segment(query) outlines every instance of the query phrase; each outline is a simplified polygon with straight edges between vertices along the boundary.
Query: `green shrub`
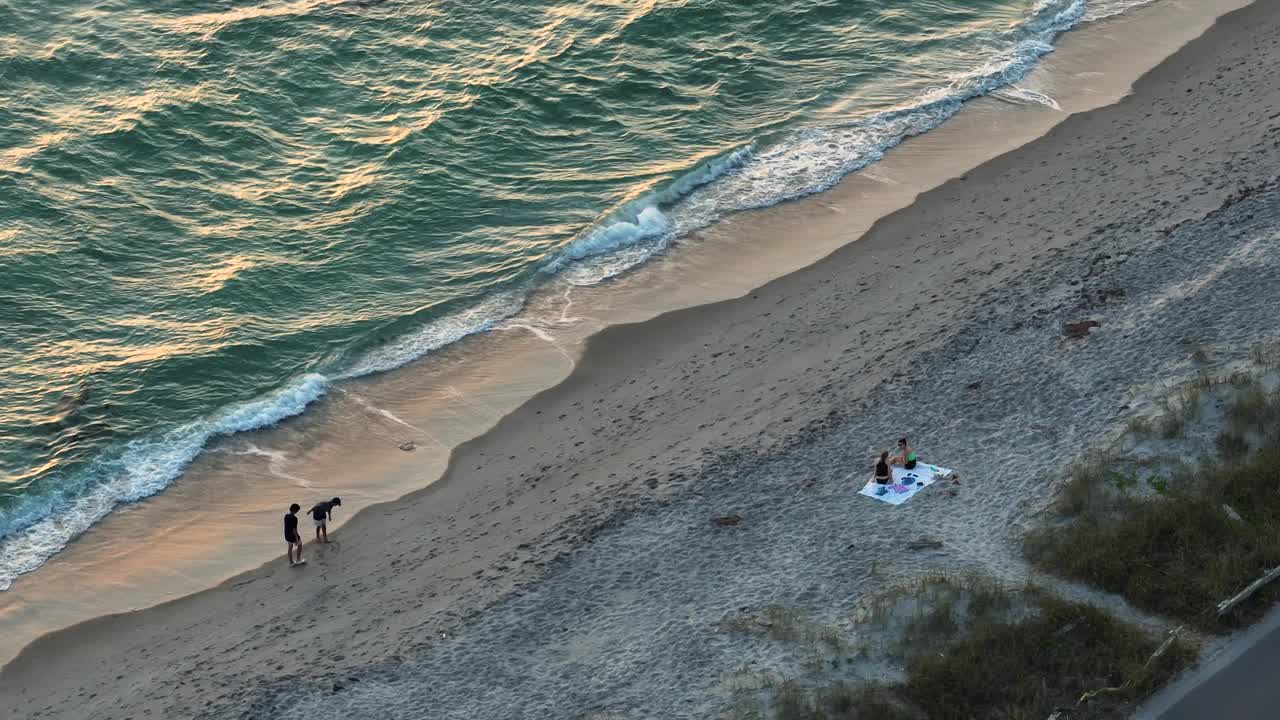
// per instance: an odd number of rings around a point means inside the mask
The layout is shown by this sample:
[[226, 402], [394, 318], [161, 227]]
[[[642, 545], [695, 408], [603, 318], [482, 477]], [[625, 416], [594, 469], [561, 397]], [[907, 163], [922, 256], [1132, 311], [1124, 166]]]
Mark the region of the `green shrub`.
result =
[[1220, 455], [1226, 463], [1237, 463], [1246, 457], [1250, 448], [1247, 439], [1237, 431], [1227, 429], [1221, 432], [1216, 438], [1215, 442]]
[[1166, 644], [1094, 607], [1060, 600], [1036, 588], [1009, 589], [990, 580], [934, 578], [891, 595], [892, 605], [905, 596], [921, 603], [923, 611], [906, 626], [906, 682], [891, 685], [855, 684], [839, 679], [807, 686], [794, 681], [779, 683], [769, 697], [768, 712], [734, 714], [734, 720], [761, 717], [783, 720], [969, 720], [976, 718], [1043, 720], [1057, 707], [1072, 706], [1072, 720], [1118, 717], [1196, 658], [1195, 647], [1177, 639]]
[[[1272, 445], [1250, 460], [1236, 465], [1203, 468], [1197, 483], [1149, 500], [1115, 498], [1111, 508], [1087, 512], [1069, 526], [1039, 529], [1026, 536], [1025, 549], [1029, 559], [1050, 571], [1121, 595], [1136, 606], [1155, 613], [1188, 621], [1211, 632], [1225, 627], [1211, 610], [1219, 603], [1280, 562], [1280, 449]], [[1222, 507], [1225, 502], [1242, 515], [1244, 522], [1233, 521]], [[1256, 615], [1268, 594], [1264, 593], [1245, 615]]]
[[1241, 390], [1234, 399], [1228, 413], [1233, 428], [1239, 431], [1252, 431], [1266, 436], [1280, 426], [1280, 396], [1266, 392], [1261, 385], [1255, 384]]
[[974, 718], [1046, 718], [1058, 706], [1076, 706], [1083, 694], [1110, 686], [1116, 690], [1075, 709], [1071, 718], [1109, 717], [1115, 709], [1141, 700], [1194, 660], [1196, 653], [1191, 645], [1178, 640], [1148, 664], [1160, 643], [1135, 627], [1126, 624], [1095, 608], [1043, 595], [1037, 614], [1017, 622], [986, 621], [974, 624], [962, 639], [937, 653], [923, 656], [908, 667], [910, 676], [901, 694], [931, 720], [970, 720]]

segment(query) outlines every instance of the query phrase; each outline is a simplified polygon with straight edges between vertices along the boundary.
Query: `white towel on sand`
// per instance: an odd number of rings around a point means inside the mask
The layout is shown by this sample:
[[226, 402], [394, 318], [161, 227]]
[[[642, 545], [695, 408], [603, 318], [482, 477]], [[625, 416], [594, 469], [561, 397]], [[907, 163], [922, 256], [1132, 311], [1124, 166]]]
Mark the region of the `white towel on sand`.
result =
[[894, 505], [900, 505], [931, 484], [952, 474], [952, 470], [919, 462], [914, 469], [909, 470], [899, 467], [891, 467], [891, 483], [885, 485], [877, 484], [873, 479], [858, 493]]

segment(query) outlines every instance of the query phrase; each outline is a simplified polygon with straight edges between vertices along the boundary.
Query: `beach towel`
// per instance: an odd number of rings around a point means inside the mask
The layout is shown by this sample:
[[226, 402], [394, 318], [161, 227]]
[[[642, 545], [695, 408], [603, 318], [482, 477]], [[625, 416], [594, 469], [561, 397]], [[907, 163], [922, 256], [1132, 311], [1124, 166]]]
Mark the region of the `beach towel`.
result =
[[[873, 479], [858, 493], [894, 505], [901, 505], [922, 490], [937, 481], [950, 476], [953, 471], [921, 462], [911, 471], [900, 467], [891, 467], [891, 483], [884, 485], [877, 484]], [[886, 491], [882, 494], [877, 494], [882, 490]]]

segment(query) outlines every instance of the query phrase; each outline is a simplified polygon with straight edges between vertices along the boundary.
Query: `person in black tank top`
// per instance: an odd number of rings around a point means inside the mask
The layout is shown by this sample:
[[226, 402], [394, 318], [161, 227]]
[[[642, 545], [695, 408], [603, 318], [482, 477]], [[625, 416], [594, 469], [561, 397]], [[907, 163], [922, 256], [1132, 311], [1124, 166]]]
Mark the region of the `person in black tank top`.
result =
[[889, 453], [886, 451], [881, 453], [879, 459], [876, 463], [874, 473], [876, 483], [886, 485], [890, 483], [891, 474], [888, 459]]

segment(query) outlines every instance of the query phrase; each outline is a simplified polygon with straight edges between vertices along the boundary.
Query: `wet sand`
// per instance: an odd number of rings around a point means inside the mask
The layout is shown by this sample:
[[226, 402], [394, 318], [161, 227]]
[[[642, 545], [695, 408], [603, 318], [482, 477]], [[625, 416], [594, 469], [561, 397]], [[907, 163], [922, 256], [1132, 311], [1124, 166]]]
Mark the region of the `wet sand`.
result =
[[[491, 432], [456, 449], [445, 480], [401, 500], [368, 508], [336, 535], [340, 542], [315, 551], [306, 570], [291, 570], [278, 560], [218, 587], [147, 611], [93, 621], [40, 639], [0, 674], [0, 706], [52, 717], [239, 716], [250, 707], [290, 708], [300, 700], [272, 683], [282, 675], [304, 691], [437, 653], [450, 637], [522, 608], [512, 589], [555, 607], [556, 588], [592, 553], [623, 568], [630, 562], [623, 540], [650, 521], [670, 529], [671, 512], [710, 513], [721, 503], [748, 501], [725, 484], [824, 441], [834, 454], [808, 471], [814, 483], [832, 482], [896, 432], [929, 433], [928, 450], [980, 464], [974, 453], [1001, 449], [1011, 421], [1064, 420], [1056, 395], [1032, 382], [1021, 407], [995, 403], [988, 418], [962, 400], [983, 389], [982, 343], [1021, 332], [1057, 334], [1057, 321], [1100, 310], [1079, 305], [1092, 277], [1112, 272], [1120, 248], [1157, 257], [1179, 223], [1200, 223], [1246, 188], [1272, 181], [1280, 148], [1280, 107], [1267, 70], [1275, 60], [1276, 9], [1258, 5], [1232, 16], [1143, 79], [1136, 94], [1115, 106], [1071, 118], [1043, 138], [947, 183], [819, 263], [735, 300], [681, 311], [593, 334], [568, 379], [508, 415], [500, 403], [473, 400], [476, 415], [500, 420]], [[893, 181], [891, 161], [870, 178], [857, 178], [820, 197], [732, 220], [712, 231], [701, 261], [731, 250], [728, 238], [802, 231], [845, 242], [859, 231], [847, 218], [867, 198], [858, 183]], [[1006, 529], [1020, 522], [1051, 489], [1022, 480], [1012, 501], [991, 515], [976, 492], [948, 508], [931, 499], [900, 515], [903, 523], [936, 523], [956, 546], [981, 545], [984, 527]], [[1091, 368], [1116, 372], [1106, 383], [1106, 405], [1075, 409], [1096, 422], [1064, 429], [1041, 446], [1046, 462], [1059, 460], [1116, 412], [1121, 374], [1168, 370], [1167, 344], [1152, 344], [1151, 360], [1112, 369], [1103, 358], [1079, 358], [1077, 393], [1089, 389]], [[436, 387], [404, 372], [346, 390], [418, 428], [413, 408]], [[367, 457], [313, 439], [323, 413], [277, 432], [297, 432], [296, 447], [317, 446], [329, 479], [359, 472]], [[910, 402], [907, 386], [940, 383], [936, 404], [968, 415], [937, 415], [934, 409], [897, 422], [876, 412], [888, 398]], [[431, 475], [422, 454], [381, 451], [373, 473]], [[811, 502], [799, 492], [743, 482], [776, 505]], [[564, 351], [561, 374], [569, 368], [581, 339], [550, 342], [529, 331], [545, 353]], [[875, 530], [877, 506], [854, 502], [848, 527]], [[1017, 562], [998, 546], [977, 558], [999, 572], [1017, 572]], [[382, 447], [405, 434], [371, 422], [358, 431]], [[607, 289], [574, 293], [574, 307], [598, 309]], [[334, 399], [334, 428], [368, 410], [342, 409]], [[1024, 339], [1041, 355], [1059, 352], [1035, 335]], [[941, 132], [900, 147], [903, 158]], [[1265, 312], [1248, 326], [1255, 334], [1268, 330]], [[309, 488], [323, 496], [336, 481]], [[747, 605], [764, 599], [744, 592]]]

